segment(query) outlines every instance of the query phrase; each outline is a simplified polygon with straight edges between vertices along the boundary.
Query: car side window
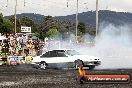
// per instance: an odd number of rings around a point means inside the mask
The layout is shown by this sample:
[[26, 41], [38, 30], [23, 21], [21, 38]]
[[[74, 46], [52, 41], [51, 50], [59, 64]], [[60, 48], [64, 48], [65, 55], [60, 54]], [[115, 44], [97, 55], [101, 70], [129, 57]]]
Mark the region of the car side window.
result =
[[40, 57], [49, 57], [50, 56], [50, 52], [47, 52]]
[[58, 52], [57, 55], [57, 57], [66, 57], [65, 53], [63, 52]]
[[57, 57], [56, 51], [51, 51], [47, 52], [40, 57]]
[[65, 52], [52, 51], [48, 51], [50, 52], [47, 52], [41, 56], [41, 58], [46, 57], [66, 57]]
[[56, 51], [51, 51], [50, 53], [50, 57], [57, 57]]

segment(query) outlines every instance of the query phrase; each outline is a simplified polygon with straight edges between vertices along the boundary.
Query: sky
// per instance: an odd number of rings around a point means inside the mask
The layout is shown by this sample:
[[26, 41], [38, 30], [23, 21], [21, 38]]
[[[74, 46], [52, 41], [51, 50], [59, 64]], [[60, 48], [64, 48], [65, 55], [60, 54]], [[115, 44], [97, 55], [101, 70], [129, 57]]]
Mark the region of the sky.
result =
[[[77, 0], [31, 0], [25, 0], [25, 6], [24, 4], [24, 0], [17, 0], [17, 14], [24, 13], [34, 13], [43, 15], [48, 16], [46, 15], [57, 16], [64, 16], [74, 14], [76, 13], [76, 4]], [[108, 10], [120, 12], [131, 12], [132, 14], [132, 0], [99, 0], [99, 10]], [[15, 5], [16, 0], [0, 0], [0, 12], [2, 12], [4, 16], [13, 15], [15, 11]], [[79, 2], [79, 10], [78, 8], [79, 13], [84, 12], [91, 11], [95, 11], [96, 7], [96, 0], [78, 0]], [[68, 1], [68, 5], [67, 2], [67, 1]]]

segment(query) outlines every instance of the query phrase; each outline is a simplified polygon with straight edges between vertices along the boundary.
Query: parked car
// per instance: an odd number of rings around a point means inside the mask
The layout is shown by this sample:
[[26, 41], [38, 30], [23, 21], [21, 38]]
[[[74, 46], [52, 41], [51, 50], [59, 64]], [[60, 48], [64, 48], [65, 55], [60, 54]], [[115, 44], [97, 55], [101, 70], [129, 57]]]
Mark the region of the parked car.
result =
[[33, 57], [32, 63], [33, 65], [33, 67], [38, 68], [42, 68], [46, 69], [47, 67], [51, 67], [55, 68], [53, 67], [61, 68], [65, 67], [69, 68], [73, 67], [71, 68], [76, 68], [76, 70], [79, 66], [88, 67], [90, 69], [94, 69], [96, 65], [97, 66], [101, 64], [101, 60], [99, 58], [92, 56], [85, 55], [81, 55], [81, 54], [74, 50], [67, 50], [63, 49], [61, 50], [55, 50], [49, 51], [42, 55], [41, 56]]

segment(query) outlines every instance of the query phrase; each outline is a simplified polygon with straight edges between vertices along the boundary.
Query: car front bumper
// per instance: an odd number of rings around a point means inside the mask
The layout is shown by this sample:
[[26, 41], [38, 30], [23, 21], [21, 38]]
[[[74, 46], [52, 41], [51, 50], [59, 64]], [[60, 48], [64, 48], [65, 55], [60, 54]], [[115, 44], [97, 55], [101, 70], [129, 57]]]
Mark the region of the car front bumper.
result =
[[84, 63], [84, 65], [92, 65], [97, 66], [101, 64], [101, 61], [87, 61], [82, 63]]

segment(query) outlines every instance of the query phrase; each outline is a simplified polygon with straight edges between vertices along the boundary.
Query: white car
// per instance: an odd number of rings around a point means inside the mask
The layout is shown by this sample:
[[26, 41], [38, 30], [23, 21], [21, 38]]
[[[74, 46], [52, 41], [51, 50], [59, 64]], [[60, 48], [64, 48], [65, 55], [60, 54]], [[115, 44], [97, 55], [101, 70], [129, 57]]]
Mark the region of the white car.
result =
[[101, 64], [101, 60], [99, 58], [92, 56], [85, 55], [81, 55], [81, 54], [74, 50], [65, 50], [61, 49], [63, 50], [55, 50], [49, 51], [42, 55], [41, 56], [33, 57], [32, 64], [34, 64], [34, 67], [37, 68], [43, 68], [45, 69], [46, 67], [59, 68], [64, 68], [62, 67], [66, 68], [65, 67], [69, 68], [74, 67], [72, 68], [77, 68], [78, 66], [89, 67], [89, 69], [93, 69], [94, 67], [99, 65]]

